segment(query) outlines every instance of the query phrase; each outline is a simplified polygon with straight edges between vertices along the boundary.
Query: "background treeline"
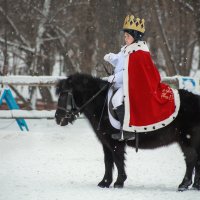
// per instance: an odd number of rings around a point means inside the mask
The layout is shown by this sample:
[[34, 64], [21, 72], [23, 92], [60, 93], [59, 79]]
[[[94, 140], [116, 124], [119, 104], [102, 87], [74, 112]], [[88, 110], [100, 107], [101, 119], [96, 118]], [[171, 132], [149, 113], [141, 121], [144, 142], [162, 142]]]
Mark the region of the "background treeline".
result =
[[132, 14], [138, 17], [145, 19], [146, 31], [144, 39], [148, 42], [153, 59], [162, 74], [169, 76], [178, 74], [183, 75], [194, 75], [200, 67], [199, 51], [200, 45], [200, 1], [192, 0], [0, 0], [0, 71], [2, 75], [12, 74], [35, 75], [68, 75], [75, 72], [82, 72], [92, 74], [96, 76], [104, 76], [106, 73], [104, 66], [110, 69], [109, 65], [103, 61], [103, 57], [106, 53], [118, 51], [123, 43], [123, 35], [121, 31], [124, 19], [127, 14]]

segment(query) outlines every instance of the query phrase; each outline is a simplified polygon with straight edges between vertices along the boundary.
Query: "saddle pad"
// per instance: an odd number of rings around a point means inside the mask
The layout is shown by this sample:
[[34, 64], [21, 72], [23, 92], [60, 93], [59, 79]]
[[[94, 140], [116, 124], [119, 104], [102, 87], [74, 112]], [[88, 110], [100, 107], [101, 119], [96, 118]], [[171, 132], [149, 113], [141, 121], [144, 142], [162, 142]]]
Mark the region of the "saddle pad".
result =
[[120, 129], [120, 123], [117, 118], [116, 115], [117, 114], [113, 111], [113, 107], [112, 102], [111, 100], [113, 95], [114, 95], [114, 91], [112, 87], [111, 87], [108, 92], [108, 102], [107, 100], [108, 108], [108, 114], [110, 122], [113, 127], [117, 129]]

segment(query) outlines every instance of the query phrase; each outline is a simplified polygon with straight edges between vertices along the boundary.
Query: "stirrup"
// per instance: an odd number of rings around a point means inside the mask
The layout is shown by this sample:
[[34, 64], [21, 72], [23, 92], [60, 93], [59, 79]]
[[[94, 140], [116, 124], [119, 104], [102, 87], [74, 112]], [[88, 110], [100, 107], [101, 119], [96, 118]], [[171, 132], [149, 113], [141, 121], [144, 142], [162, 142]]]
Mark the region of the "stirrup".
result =
[[113, 134], [111, 135], [112, 139], [122, 141], [124, 140], [123, 133], [120, 132], [120, 133]]
[[111, 135], [112, 139], [119, 140], [119, 141], [128, 140], [134, 140], [135, 138], [135, 133], [132, 133], [120, 131], [120, 133], [113, 134]]

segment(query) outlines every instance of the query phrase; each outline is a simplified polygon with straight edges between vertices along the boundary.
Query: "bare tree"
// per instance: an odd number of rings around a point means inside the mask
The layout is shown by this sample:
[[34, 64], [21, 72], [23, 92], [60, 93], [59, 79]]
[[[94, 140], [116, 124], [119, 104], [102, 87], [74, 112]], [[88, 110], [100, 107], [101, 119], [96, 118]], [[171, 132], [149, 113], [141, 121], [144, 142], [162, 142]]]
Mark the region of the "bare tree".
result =
[[[57, 1], [45, 0], [0, 0], [0, 58], [1, 71], [3, 70], [3, 66], [7, 66], [6, 71], [10, 74], [49, 75], [55, 75], [55, 66], [59, 67], [57, 75], [68, 75], [77, 72], [82, 72], [92, 74], [98, 76], [103, 76], [107, 74], [103, 66], [107, 64], [103, 61], [103, 57], [106, 53], [119, 51], [123, 41], [121, 32], [124, 19], [127, 14], [132, 14], [138, 17], [145, 19], [146, 29], [144, 39], [149, 43], [152, 56], [158, 68], [166, 74], [170, 76], [175, 74], [186, 75], [190, 74], [192, 62], [194, 57], [194, 49], [200, 46], [200, 5], [199, 1], [191, 0], [172, 0], [168, 1], [162, 0], [109, 0], [105, 1], [95, 0], [61, 0]], [[52, 98], [48, 87], [40, 90], [44, 101], [51, 102]], [[200, 68], [200, 59], [197, 67]], [[23, 63], [21, 68], [18, 63]], [[7, 2], [7, 9], [4, 3]], [[7, 33], [4, 32], [6, 27]]]

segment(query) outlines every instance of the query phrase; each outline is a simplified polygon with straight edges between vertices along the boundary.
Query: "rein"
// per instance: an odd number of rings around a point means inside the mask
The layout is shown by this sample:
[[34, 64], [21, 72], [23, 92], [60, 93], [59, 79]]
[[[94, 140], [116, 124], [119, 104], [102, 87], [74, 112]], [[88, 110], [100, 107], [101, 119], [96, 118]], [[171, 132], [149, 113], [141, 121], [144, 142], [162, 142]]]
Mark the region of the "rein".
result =
[[57, 108], [66, 112], [65, 116], [63, 117], [66, 118], [71, 119], [75, 119], [83, 109], [97, 97], [110, 83], [108, 83], [103, 87], [95, 94], [80, 107], [77, 107], [74, 100], [72, 92], [69, 90], [64, 91], [61, 93], [68, 93], [67, 104], [68, 106], [70, 101], [71, 101], [72, 109], [73, 110], [68, 110], [67, 108], [59, 107], [57, 107]]
[[73, 112], [77, 114], [80, 112], [91, 102], [107, 87], [107, 85], [111, 84], [109, 83], [107, 84], [103, 87], [94, 95], [87, 101], [86, 100], [86, 104], [85, 102], [80, 108], [77, 108], [79, 109], [75, 111], [77, 112]]

